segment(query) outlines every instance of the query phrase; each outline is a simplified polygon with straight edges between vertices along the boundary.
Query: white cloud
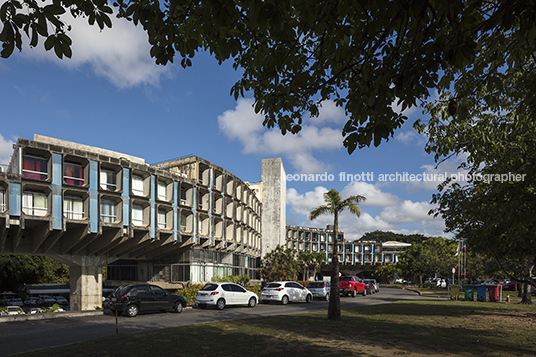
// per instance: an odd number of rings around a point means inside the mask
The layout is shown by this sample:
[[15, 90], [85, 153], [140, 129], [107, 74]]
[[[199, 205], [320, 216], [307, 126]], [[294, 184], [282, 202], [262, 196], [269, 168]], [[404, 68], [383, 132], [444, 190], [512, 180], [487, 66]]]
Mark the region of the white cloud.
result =
[[[226, 111], [218, 117], [219, 129], [230, 139], [240, 141], [244, 148], [243, 153], [258, 153], [268, 155], [285, 155], [297, 171], [303, 173], [317, 173], [329, 170], [330, 166], [316, 159], [313, 155], [313, 151], [340, 149], [342, 145], [342, 138], [340, 130], [324, 126], [303, 125], [301, 132], [295, 135], [290, 134], [282, 135], [277, 127], [268, 131], [262, 125], [264, 118], [262, 114], [255, 114], [253, 107], [253, 99], [247, 99], [239, 98], [235, 109]], [[332, 104], [324, 103], [324, 107], [335, 116], [327, 115], [321, 108], [320, 115], [321, 119], [315, 123], [324, 123], [330, 121], [324, 118], [339, 118]]]
[[113, 13], [110, 17], [112, 21], [112, 28], [106, 28], [102, 31], [96, 26], [89, 26], [86, 18], [78, 18], [74, 19], [67, 12], [61, 19], [72, 26], [72, 30], [68, 34], [72, 41], [72, 58], [58, 59], [53, 50], [45, 51], [43, 47], [43, 40], [40, 38], [40, 44], [35, 48], [24, 47], [22, 55], [28, 58], [49, 60], [60, 66], [72, 69], [80, 69], [87, 66], [97, 75], [106, 79], [116, 86], [122, 88], [130, 87], [142, 84], [156, 85], [161, 77], [169, 74], [171, 68], [156, 65], [149, 54], [150, 48], [146, 34], [140, 26], [134, 26], [134, 24], [123, 19], [117, 19]]
[[335, 102], [331, 101], [332, 100], [327, 100], [321, 104], [318, 117], [311, 118], [311, 123], [315, 125], [319, 125], [325, 123], [332, 123], [339, 124], [344, 122], [347, 118], [344, 109], [336, 106]]
[[390, 193], [381, 191], [378, 187], [372, 184], [364, 182], [358, 181], [353, 181], [346, 186], [341, 192], [341, 197], [348, 197], [354, 195], [361, 195], [366, 197], [366, 201], [360, 204], [360, 206], [371, 207], [380, 207], [396, 205], [398, 202], [398, 197]]
[[418, 133], [412, 130], [410, 130], [405, 132], [399, 131], [398, 131], [394, 139], [407, 145], [413, 145], [424, 146], [426, 143], [426, 136], [422, 134], [418, 134]]
[[[6, 140], [0, 133], [0, 164], [2, 165], [6, 165], [8, 164], [10, 159], [13, 152], [13, 147], [14, 141], [10, 140]], [[4, 170], [7, 167], [3, 167]]]

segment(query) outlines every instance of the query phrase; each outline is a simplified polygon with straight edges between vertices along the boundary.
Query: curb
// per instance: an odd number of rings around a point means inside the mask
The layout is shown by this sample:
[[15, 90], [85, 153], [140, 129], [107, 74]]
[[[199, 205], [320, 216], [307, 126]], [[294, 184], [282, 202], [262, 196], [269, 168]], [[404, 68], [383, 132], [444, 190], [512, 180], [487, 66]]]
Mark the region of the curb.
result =
[[12, 322], [31, 321], [48, 319], [63, 318], [81, 317], [92, 316], [98, 316], [104, 314], [104, 310], [96, 310], [92, 311], [85, 311], [63, 312], [57, 312], [59, 313], [51, 312], [35, 314], [24, 314], [18, 315], [4, 316], [0, 317], [0, 323], [8, 322]]
[[[77, 311], [57, 312], [59, 313], [51, 312], [35, 314], [25, 314], [6, 316], [0, 316], [0, 324], [10, 322], [17, 322], [32, 321], [50, 319], [65, 318], [84, 317], [106, 315], [115, 315], [108, 309], [101, 310], [97, 310]], [[189, 305], [184, 308], [185, 310], [194, 308]]]

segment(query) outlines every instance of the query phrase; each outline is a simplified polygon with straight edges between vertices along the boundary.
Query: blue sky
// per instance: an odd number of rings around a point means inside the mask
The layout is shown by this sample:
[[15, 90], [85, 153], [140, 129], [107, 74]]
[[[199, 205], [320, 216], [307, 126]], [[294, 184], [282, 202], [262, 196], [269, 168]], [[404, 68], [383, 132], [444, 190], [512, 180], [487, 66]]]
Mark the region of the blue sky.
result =
[[[388, 143], [383, 143], [380, 147], [357, 150], [350, 156], [342, 146], [341, 130], [346, 120], [343, 111], [329, 102], [325, 103], [318, 118], [306, 118], [302, 133], [283, 136], [278, 131], [262, 128], [262, 116], [254, 114], [251, 97], [234, 100], [230, 95], [230, 88], [239, 77], [228, 62], [221, 65], [207, 54], [197, 54], [193, 61], [193, 67], [182, 69], [179, 64], [158, 67], [151, 58], [145, 34], [131, 24], [115, 20], [113, 29], [100, 30], [85, 25], [83, 21], [74, 20], [71, 35], [73, 42], [73, 59], [58, 60], [52, 52], [26, 47], [9, 58], [0, 60], [0, 89], [2, 125], [0, 129], [0, 163], [7, 163], [17, 138], [33, 139], [34, 133], [103, 148], [141, 157], [150, 164], [189, 154], [200, 156], [228, 170], [245, 181], [260, 182], [262, 158], [282, 157], [287, 174], [333, 175], [333, 181], [301, 181], [287, 181], [287, 224], [321, 228], [331, 223], [332, 217], [324, 216], [310, 222], [306, 216], [314, 207], [323, 204], [322, 194], [333, 187], [345, 196], [360, 194], [368, 199], [361, 205], [362, 215], [358, 218], [344, 214], [339, 225], [348, 239], [357, 239], [367, 232], [383, 230], [409, 234], [443, 235], [444, 222], [427, 215], [432, 206], [429, 202], [439, 181], [394, 181], [385, 175], [435, 173], [456, 173], [457, 162], [448, 162], [435, 171], [433, 158], [424, 152], [425, 138], [416, 134], [412, 128], [413, 120], [424, 117], [419, 107], [405, 112], [411, 118]], [[370, 174], [359, 181], [349, 182], [340, 180], [340, 172], [354, 175], [363, 173]]]

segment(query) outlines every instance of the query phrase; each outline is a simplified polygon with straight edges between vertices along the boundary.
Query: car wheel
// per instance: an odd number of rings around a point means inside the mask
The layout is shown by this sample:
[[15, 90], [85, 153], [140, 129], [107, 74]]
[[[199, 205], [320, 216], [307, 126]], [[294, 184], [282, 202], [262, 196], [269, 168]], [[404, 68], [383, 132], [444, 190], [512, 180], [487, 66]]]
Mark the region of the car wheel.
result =
[[208, 306], [205, 304], [198, 304], [198, 306], [200, 309], [204, 309]]
[[364, 289], [362, 293], [363, 296], [366, 296], [367, 294], [366, 289]]
[[226, 304], [224, 299], [220, 299], [218, 300], [216, 305], [217, 309], [222, 310], [224, 309]]
[[289, 303], [289, 299], [287, 295], [286, 295], [282, 297], [281, 302], [282, 305], [285, 305]]
[[177, 313], [181, 313], [183, 310], [183, 306], [181, 302], [177, 302], [174, 307], [174, 311]]
[[352, 290], [351, 296], [354, 297], [356, 297], [357, 293], [355, 288], [354, 290]]
[[265, 304], [269, 304], [269, 301], [265, 300], [261, 300], [262, 303]]
[[127, 306], [126, 311], [127, 316], [130, 317], [134, 317], [138, 314], [139, 310], [138, 306], [134, 304], [130, 304], [132, 305]]
[[256, 306], [257, 302], [256, 304], [256, 299], [253, 297], [252, 296], [249, 300], [248, 306], [252, 308]]
[[312, 299], [312, 296], [311, 295], [307, 295], [306, 298], [306, 303], [310, 303]]
[[327, 301], [329, 301], [329, 294], [326, 294], [325, 299]]

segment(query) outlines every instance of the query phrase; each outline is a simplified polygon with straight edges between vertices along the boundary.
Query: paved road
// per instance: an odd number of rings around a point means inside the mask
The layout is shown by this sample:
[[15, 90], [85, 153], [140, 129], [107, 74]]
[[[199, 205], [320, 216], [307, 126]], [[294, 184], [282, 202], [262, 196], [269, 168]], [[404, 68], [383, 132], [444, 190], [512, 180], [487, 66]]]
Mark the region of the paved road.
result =
[[[34, 321], [0, 323], [0, 356], [57, 346], [108, 336], [116, 333], [116, 317], [109, 311], [102, 315], [94, 316], [49, 319]], [[294, 303], [284, 306], [277, 304], [260, 304], [254, 308], [228, 306], [222, 311], [209, 308], [203, 310], [196, 308], [188, 308], [180, 314], [172, 313], [141, 314], [134, 318], [119, 316], [118, 321], [119, 333], [131, 333], [163, 328], [210, 322], [245, 318], [298, 313], [327, 310], [328, 302], [322, 301], [314, 301], [310, 304], [302, 303]], [[380, 292], [374, 295], [351, 297], [341, 297], [341, 308], [379, 304], [402, 300], [426, 299], [413, 292], [394, 288], [381, 288]]]

